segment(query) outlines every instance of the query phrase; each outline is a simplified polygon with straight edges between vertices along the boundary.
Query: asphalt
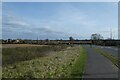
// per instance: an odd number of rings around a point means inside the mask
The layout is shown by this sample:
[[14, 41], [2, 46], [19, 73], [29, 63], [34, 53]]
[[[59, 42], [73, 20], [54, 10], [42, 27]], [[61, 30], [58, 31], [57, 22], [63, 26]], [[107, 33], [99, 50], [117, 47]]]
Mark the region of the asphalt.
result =
[[95, 46], [95, 45], [93, 46], [101, 49], [109, 53], [109, 54], [114, 56], [116, 57], [120, 56], [118, 54], [118, 50], [120, 50], [120, 49], [119, 49], [116, 47], [104, 46]]
[[113, 62], [111, 62], [106, 58], [96, 51], [94, 50], [96, 49], [92, 48], [88, 45], [85, 45], [87, 46], [83, 46], [86, 48], [87, 52], [87, 62], [86, 62], [84, 74], [83, 79], [84, 80], [88, 78], [116, 78], [117, 80], [118, 76], [118, 68], [113, 64], [111, 63]]

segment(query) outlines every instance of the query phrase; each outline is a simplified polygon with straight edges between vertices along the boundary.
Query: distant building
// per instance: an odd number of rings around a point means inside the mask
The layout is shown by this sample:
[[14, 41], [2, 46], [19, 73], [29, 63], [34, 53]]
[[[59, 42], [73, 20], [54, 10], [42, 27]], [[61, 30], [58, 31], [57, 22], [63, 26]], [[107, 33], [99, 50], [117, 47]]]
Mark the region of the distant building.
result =
[[19, 39], [15, 39], [17, 40], [13, 40], [13, 43], [20, 43], [21, 40]]

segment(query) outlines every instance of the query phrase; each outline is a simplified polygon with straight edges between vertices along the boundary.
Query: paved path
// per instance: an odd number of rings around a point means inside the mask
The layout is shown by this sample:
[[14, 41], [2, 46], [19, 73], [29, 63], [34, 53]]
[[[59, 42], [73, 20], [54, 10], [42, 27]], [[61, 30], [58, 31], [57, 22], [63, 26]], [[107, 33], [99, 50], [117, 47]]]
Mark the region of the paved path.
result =
[[114, 57], [118, 57], [118, 48], [116, 47], [102, 46], [95, 46], [95, 45], [93, 46], [101, 49], [107, 52], [111, 55], [116, 56]]
[[118, 78], [118, 68], [110, 62], [107, 58], [103, 57], [100, 53], [96, 52], [94, 48], [90, 48], [90, 46], [83, 46], [86, 48], [87, 52], [87, 62], [85, 68], [85, 70], [83, 78]]

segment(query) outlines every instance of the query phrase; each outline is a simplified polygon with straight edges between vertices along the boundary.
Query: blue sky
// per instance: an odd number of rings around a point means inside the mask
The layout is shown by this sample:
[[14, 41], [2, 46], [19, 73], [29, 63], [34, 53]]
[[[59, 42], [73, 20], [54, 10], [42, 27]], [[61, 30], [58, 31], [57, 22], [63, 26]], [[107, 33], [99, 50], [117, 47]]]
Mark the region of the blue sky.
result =
[[91, 34], [95, 33], [99, 33], [100, 34], [105, 38], [109, 38], [110, 36], [110, 29], [112, 29], [113, 37], [116, 38], [118, 37], [118, 8], [117, 3], [109, 2], [95, 2], [80, 2], [76, 3], [64, 2], [39, 2], [5, 2], [2, 4], [3, 12], [3, 19], [2, 23], [3, 39], [13, 38], [14, 39], [18, 38], [27, 39], [37, 39], [37, 37], [40, 39], [47, 39], [45, 38], [52, 39], [68, 39], [69, 36], [71, 36], [76, 39], [90, 39]]

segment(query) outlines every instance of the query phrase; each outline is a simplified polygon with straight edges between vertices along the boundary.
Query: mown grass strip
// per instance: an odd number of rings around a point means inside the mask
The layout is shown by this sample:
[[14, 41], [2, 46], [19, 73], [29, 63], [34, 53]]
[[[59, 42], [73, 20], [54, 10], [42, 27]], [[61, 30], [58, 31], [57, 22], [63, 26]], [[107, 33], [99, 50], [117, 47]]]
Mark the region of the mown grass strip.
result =
[[102, 55], [108, 59], [115, 65], [119, 68], [120, 68], [119, 63], [120, 65], [120, 59], [112, 55], [111, 55], [107, 52], [103, 50], [96, 48], [95, 47], [96, 51], [97, 51], [101, 53], [101, 55]]
[[71, 76], [73, 78], [82, 78], [84, 70], [85, 64], [86, 64], [87, 56], [85, 48], [82, 47], [82, 51], [80, 56], [79, 57], [76, 61], [72, 69], [72, 73]]

